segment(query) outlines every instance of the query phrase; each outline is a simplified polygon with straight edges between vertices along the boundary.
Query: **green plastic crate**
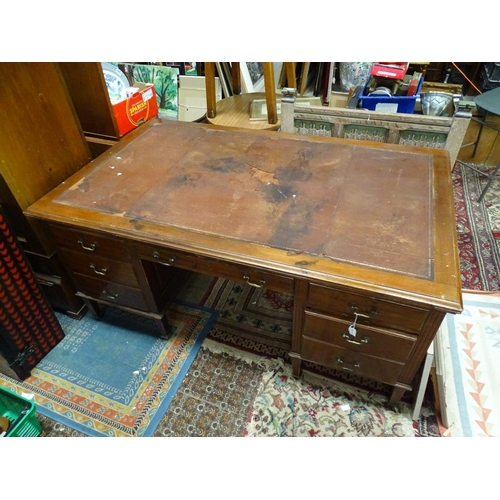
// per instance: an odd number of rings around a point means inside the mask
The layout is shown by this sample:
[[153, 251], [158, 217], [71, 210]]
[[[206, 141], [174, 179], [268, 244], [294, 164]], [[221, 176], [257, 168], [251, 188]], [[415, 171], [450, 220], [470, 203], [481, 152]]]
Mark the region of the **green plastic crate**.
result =
[[0, 415], [9, 419], [12, 423], [4, 437], [36, 437], [40, 435], [42, 431], [41, 426], [36, 417], [36, 406], [32, 401], [28, 400], [5, 388], [0, 387]]

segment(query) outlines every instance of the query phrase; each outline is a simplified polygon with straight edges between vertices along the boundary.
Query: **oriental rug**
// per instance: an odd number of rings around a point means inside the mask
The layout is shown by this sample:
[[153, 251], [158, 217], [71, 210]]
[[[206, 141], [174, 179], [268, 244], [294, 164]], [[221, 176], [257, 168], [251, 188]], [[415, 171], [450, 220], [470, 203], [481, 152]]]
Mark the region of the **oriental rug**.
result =
[[[96, 320], [89, 314], [79, 321], [60, 314], [58, 318], [66, 336], [31, 372], [31, 376], [22, 382], [0, 376], [0, 385], [27, 397], [33, 397], [38, 413], [59, 423], [59, 428], [66, 427], [90, 436], [148, 436], [152, 435], [189, 368], [216, 317], [215, 311], [191, 304], [175, 303], [167, 313], [171, 331], [170, 338], [164, 341], [155, 336], [155, 325], [153, 321], [115, 308], [107, 308], [103, 318]], [[42, 418], [42, 425], [50, 421]]]
[[447, 315], [437, 335], [437, 340], [441, 347], [442, 356], [444, 392], [446, 405], [444, 419], [449, 435], [455, 437], [500, 437], [500, 293], [479, 293], [463, 292], [464, 311], [459, 315]]
[[[433, 428], [411, 421], [412, 405], [407, 403], [400, 403], [396, 406], [388, 406], [386, 397], [371, 391], [360, 389], [305, 370], [300, 378], [292, 377], [290, 365], [279, 359], [268, 358], [212, 341], [209, 337], [204, 343], [197, 357], [154, 435], [174, 437], [192, 436], [201, 437], [243, 436], [248, 437], [404, 437], [439, 436], [437, 426]], [[425, 418], [434, 413], [426, 407], [421, 422], [431, 422]]]
[[[500, 287], [499, 275], [500, 271], [500, 179], [492, 183], [481, 203], [477, 201], [488, 179], [463, 165], [457, 163], [453, 171], [453, 181], [461, 274], [462, 288], [470, 290], [499, 291]], [[493, 168], [482, 165], [474, 165], [474, 167], [489, 173]]]
[[[155, 434], [166, 436], [237, 436], [241, 435], [320, 436], [440, 436], [437, 419], [428, 400], [417, 423], [411, 420], [412, 400], [403, 401], [395, 407], [389, 406], [387, 402], [391, 387], [348, 374], [305, 363], [303, 375], [298, 379], [291, 377], [288, 355], [291, 344], [293, 297], [262, 288], [247, 286], [232, 281], [193, 275], [180, 293], [183, 300], [200, 304], [218, 311], [218, 317], [185, 379]], [[315, 412], [317, 416], [304, 433], [305, 425], [297, 425], [298, 420]], [[279, 422], [279, 432], [264, 425], [260, 415], [262, 411], [267, 412], [266, 424]], [[294, 396], [299, 394], [300, 400], [290, 406]], [[318, 394], [322, 394], [323, 400], [321, 408], [318, 402]], [[331, 419], [335, 420], [335, 432], [332, 428]]]

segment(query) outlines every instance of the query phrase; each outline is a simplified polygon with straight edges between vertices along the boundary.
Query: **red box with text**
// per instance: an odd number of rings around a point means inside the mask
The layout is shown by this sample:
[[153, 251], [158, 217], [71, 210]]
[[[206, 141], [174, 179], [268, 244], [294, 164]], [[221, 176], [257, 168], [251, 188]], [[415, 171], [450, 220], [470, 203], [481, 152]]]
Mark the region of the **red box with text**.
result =
[[158, 107], [156, 97], [156, 92], [153, 84], [136, 82], [134, 87], [139, 89], [127, 98], [113, 105], [113, 108], [120, 136], [122, 136], [146, 121], [158, 115]]
[[405, 62], [377, 62], [373, 63], [370, 74], [373, 76], [396, 79], [403, 79], [409, 67], [409, 63]]

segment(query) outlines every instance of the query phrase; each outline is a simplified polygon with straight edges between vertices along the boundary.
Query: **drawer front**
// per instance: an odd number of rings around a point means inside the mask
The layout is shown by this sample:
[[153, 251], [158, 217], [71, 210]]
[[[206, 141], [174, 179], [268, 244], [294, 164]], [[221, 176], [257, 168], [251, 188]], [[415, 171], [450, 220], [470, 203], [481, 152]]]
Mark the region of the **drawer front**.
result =
[[416, 337], [389, 331], [384, 331], [369, 327], [356, 324], [356, 336], [351, 336], [348, 332], [348, 328], [352, 323], [347, 321], [336, 319], [306, 311], [303, 336], [343, 348], [352, 351], [400, 362], [407, 360], [416, 341]]
[[63, 258], [67, 263], [73, 272], [85, 275], [90, 277], [102, 279], [127, 285], [133, 287], [138, 287], [140, 286], [133, 268], [132, 264], [118, 260], [114, 260], [87, 252], [76, 252], [68, 250], [62, 250], [61, 253]]
[[90, 255], [97, 255], [110, 258], [115, 260], [130, 261], [130, 256], [125, 244], [124, 240], [95, 232], [84, 230], [74, 229], [57, 225], [51, 225], [51, 230], [57, 243], [61, 248], [88, 253]]
[[346, 371], [384, 383], [389, 384], [395, 384], [404, 365], [400, 363], [358, 353], [355, 353], [345, 349], [308, 338], [302, 338], [302, 346], [301, 359], [342, 371]]
[[141, 244], [137, 244], [136, 248], [140, 258], [166, 265], [170, 265], [188, 270], [232, 280], [246, 282], [251, 285], [258, 287], [262, 287], [286, 293], [292, 294], [294, 289], [294, 279], [267, 271], [263, 271], [242, 265], [229, 263], [219, 260], [175, 250], [171, 250], [159, 247]]
[[358, 313], [357, 324], [372, 326], [396, 330], [402, 332], [417, 334], [421, 331], [428, 314], [427, 310], [365, 295], [311, 284], [308, 299], [308, 307], [317, 312], [341, 318], [354, 323], [355, 313]]
[[77, 274], [74, 275], [78, 290], [87, 297], [108, 302], [111, 305], [120, 305], [144, 311], [148, 311], [148, 307], [140, 289], [129, 287], [121, 284], [109, 282]]

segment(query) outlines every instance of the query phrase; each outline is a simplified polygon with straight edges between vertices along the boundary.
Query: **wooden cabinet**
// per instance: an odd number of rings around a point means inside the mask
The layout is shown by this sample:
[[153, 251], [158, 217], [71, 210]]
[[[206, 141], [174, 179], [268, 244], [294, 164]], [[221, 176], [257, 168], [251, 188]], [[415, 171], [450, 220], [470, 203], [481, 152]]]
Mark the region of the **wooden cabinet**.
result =
[[57, 63], [0, 63], [0, 201], [13, 225], [19, 240], [52, 306], [76, 317], [80, 317], [84, 310], [84, 302], [75, 295], [75, 289], [64, 267], [56, 254], [53, 243], [35, 223], [28, 223], [23, 214], [26, 208], [68, 178], [92, 159], [73, 106]]

